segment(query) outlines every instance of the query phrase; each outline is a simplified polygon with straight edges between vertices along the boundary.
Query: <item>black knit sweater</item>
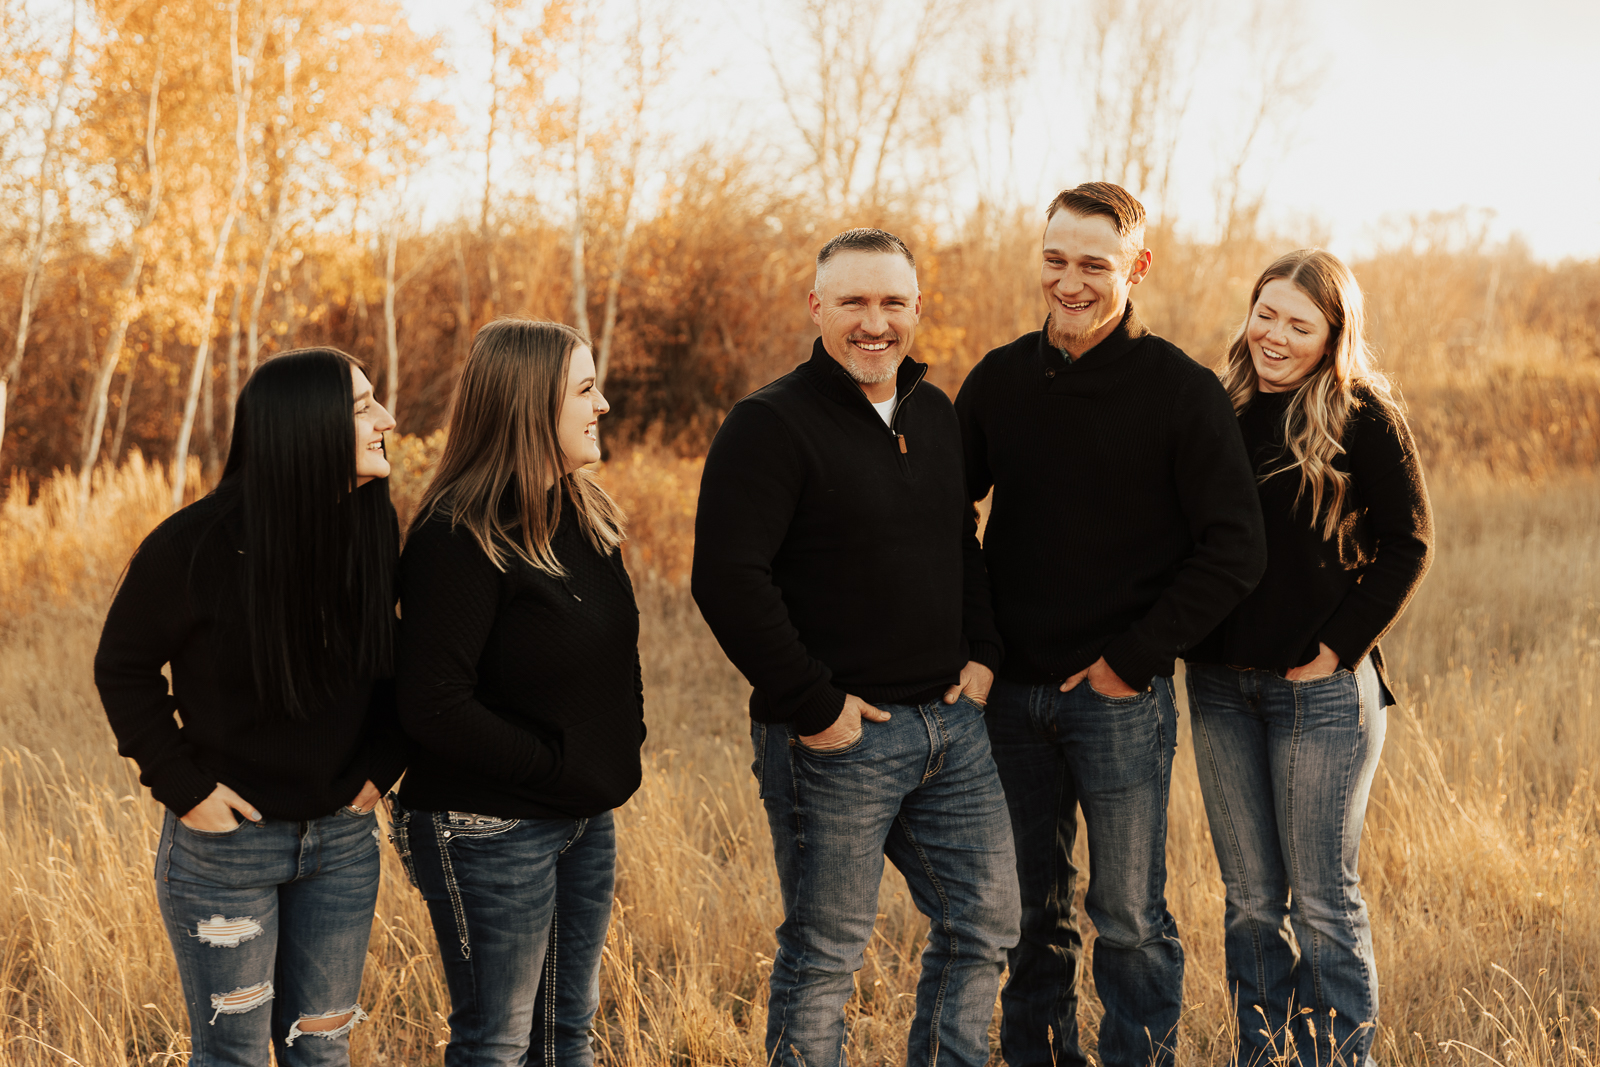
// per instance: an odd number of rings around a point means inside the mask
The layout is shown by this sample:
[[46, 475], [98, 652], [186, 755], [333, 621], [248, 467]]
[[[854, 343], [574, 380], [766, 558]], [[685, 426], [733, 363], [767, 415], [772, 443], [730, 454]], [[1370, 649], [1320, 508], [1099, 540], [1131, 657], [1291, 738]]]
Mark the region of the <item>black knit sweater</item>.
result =
[[959, 430], [948, 396], [923, 380], [927, 366], [906, 358], [900, 366], [891, 428], [818, 340], [809, 361], [734, 405], [712, 444], [704, 467], [696, 523], [692, 593], [728, 657], [753, 685], [749, 711], [756, 722], [791, 723], [802, 734], [820, 733], [837, 719], [848, 693], [871, 702], [926, 702], [956, 680], [968, 659], [995, 667], [1002, 651], [993, 623], [972, 507], [963, 486]]
[[[1283, 671], [1313, 660], [1325, 642], [1345, 667], [1354, 667], [1393, 625], [1420, 583], [1431, 561], [1433, 538], [1431, 510], [1414, 443], [1402, 413], [1364, 388], [1356, 389], [1357, 402], [1343, 433], [1344, 453], [1333, 460], [1334, 467], [1352, 475], [1336, 532], [1327, 540], [1311, 519], [1309, 493], [1296, 504], [1299, 471], [1276, 474], [1258, 487], [1266, 525], [1268, 566], [1260, 583], [1209, 637], [1190, 651], [1188, 660]], [[1259, 393], [1238, 419], [1247, 448], [1262, 474], [1284, 466], [1284, 417], [1292, 393]], [[1374, 656], [1382, 672], [1381, 654]]]
[[983, 547], [999, 629], [1007, 651], [1001, 676], [1032, 684], [1062, 680], [1103, 656], [1122, 681], [1138, 689], [1174, 672], [1176, 656], [1213, 629], [1252, 587], [1265, 565], [1262, 523], [1254, 482], [1230, 405], [1215, 375], [1142, 326], [1130, 307], [1112, 335], [1070, 363], [1037, 331], [989, 353], [969, 374], [955, 402], [965, 443], [967, 488], [976, 499], [995, 489]]
[[[95, 680], [122, 755], [133, 758], [156, 799], [181, 816], [206, 798], [219, 782], [232, 788], [269, 818], [303, 820], [325, 816], [354, 800], [367, 780], [386, 790], [405, 768], [403, 745], [393, 718], [392, 685], [354, 676], [339, 680], [334, 696], [304, 721], [262, 705], [256, 690], [244, 603], [243, 531], [238, 510], [213, 494], [175, 513], [158, 526], [139, 547], [113, 600], [94, 661]], [[161, 668], [171, 663], [171, 690]]]
[[505, 572], [496, 568], [469, 532], [438, 513], [412, 531], [402, 555], [400, 577], [403, 626], [396, 689], [402, 724], [414, 742], [410, 767], [401, 788], [401, 802], [417, 810], [457, 810], [510, 818], [576, 818], [593, 816], [624, 803], [641, 782], [640, 748], [644, 738], [643, 694], [638, 653], [639, 620], [632, 586], [618, 550], [603, 556], [582, 533], [571, 500], [565, 500], [551, 547], [568, 574], [562, 579], [538, 570], [506, 550]]

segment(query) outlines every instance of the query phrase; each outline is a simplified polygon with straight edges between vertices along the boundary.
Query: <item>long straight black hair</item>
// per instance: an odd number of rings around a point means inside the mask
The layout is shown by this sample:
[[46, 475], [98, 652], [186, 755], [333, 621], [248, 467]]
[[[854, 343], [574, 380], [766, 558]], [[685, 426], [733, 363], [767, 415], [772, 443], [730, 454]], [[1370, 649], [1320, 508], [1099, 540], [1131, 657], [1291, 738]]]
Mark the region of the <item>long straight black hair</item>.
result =
[[262, 708], [305, 720], [343, 685], [340, 679], [371, 679], [392, 675], [399, 529], [384, 477], [357, 488], [352, 369], [361, 366], [351, 356], [330, 347], [285, 352], [262, 363], [240, 390], [227, 462], [215, 494], [241, 515], [244, 538], [244, 593], [254, 676]]

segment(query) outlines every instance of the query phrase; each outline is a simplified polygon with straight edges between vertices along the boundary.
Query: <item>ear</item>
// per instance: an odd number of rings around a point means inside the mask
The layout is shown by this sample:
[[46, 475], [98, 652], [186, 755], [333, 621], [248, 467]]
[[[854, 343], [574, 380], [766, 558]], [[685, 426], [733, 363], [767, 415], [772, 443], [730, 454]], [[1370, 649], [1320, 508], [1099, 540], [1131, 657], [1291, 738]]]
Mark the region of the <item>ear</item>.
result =
[[917, 294], [915, 303], [913, 309], [913, 314], [919, 318], [920, 316], [923, 304], [923, 296], [919, 290]]
[[1153, 255], [1150, 249], [1142, 249], [1136, 257], [1130, 267], [1129, 278], [1130, 284], [1139, 284], [1146, 276], [1151, 268], [1153, 260]]
[[808, 304], [811, 318], [814, 323], [820, 324], [820, 311], [822, 306], [822, 302], [814, 289], [808, 293]]

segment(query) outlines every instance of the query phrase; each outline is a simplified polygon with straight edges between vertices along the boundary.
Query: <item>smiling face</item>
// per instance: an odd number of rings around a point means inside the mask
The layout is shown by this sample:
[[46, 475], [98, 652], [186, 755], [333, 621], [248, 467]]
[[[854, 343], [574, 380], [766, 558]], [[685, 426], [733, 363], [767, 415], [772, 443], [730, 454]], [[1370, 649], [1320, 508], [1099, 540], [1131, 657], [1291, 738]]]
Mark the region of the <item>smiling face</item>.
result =
[[820, 329], [823, 346], [832, 358], [841, 364], [872, 402], [879, 403], [894, 397], [897, 368], [911, 350], [920, 313], [921, 300], [914, 268], [899, 253], [846, 251], [832, 256], [818, 273], [815, 288], [809, 295], [810, 316]]
[[601, 455], [597, 431], [597, 419], [609, 410], [609, 405], [596, 387], [596, 371], [591, 349], [580, 344], [572, 352], [564, 395], [557, 426], [557, 438], [563, 455], [564, 473], [570, 473], [585, 465], [600, 461]]
[[371, 384], [359, 368], [351, 366], [354, 401], [354, 420], [356, 459], [356, 484], [358, 488], [375, 479], [389, 476], [391, 468], [386, 456], [383, 434], [396, 426], [394, 419], [375, 399]]
[[1124, 237], [1118, 234], [1111, 219], [1101, 215], [1079, 216], [1060, 208], [1050, 219], [1044, 235], [1041, 285], [1049, 308], [1048, 337], [1050, 343], [1077, 358], [1111, 334], [1122, 318], [1132, 286], [1142, 281], [1152, 265], [1149, 249], [1130, 250]]
[[1261, 288], [1246, 328], [1246, 338], [1260, 391], [1274, 393], [1294, 388], [1316, 369], [1330, 349], [1331, 327], [1325, 315], [1304, 291], [1286, 278], [1272, 278]]

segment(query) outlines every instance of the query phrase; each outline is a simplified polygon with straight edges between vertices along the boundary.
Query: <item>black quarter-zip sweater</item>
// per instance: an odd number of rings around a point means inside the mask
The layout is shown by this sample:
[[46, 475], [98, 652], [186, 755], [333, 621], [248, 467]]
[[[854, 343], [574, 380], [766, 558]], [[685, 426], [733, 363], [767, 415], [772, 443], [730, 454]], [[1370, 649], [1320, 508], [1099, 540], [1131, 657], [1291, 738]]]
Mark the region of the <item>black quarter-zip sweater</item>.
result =
[[900, 364], [891, 425], [886, 425], [862, 392], [817, 340], [810, 361], [740, 401], [727, 416], [708, 453], [700, 490], [692, 584], [695, 601], [726, 653], [754, 687], [749, 710], [756, 722], [791, 723], [802, 734], [820, 733], [836, 720], [848, 692], [870, 702], [922, 702], [936, 698], [970, 659], [995, 668], [1003, 651], [994, 626], [973, 508], [964, 487], [960, 434], [952, 404], [943, 392], [922, 380], [928, 368], [908, 358]]
[[1266, 565], [1265, 538], [1255, 480], [1229, 400], [1215, 374], [1142, 326], [1131, 305], [1111, 335], [1069, 363], [1040, 330], [990, 352], [969, 374], [956, 401], [966, 448], [968, 488], [976, 498], [995, 490], [983, 545], [996, 617], [1007, 651], [1002, 676], [1029, 684], [1059, 681], [1103, 658], [1125, 683], [1140, 690], [1155, 676], [1173, 676], [1176, 658], [1211, 631], [1257, 583]]

